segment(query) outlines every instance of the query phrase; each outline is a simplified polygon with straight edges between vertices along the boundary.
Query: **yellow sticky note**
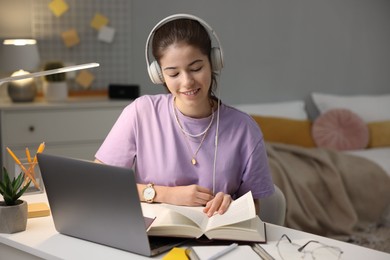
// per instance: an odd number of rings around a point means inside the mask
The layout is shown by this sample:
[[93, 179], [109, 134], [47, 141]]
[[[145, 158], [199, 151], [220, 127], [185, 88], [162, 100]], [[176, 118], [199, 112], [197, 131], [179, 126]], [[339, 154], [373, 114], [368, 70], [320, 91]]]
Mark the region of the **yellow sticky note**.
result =
[[76, 79], [75, 79], [77, 83], [86, 89], [90, 87], [94, 79], [95, 78], [93, 74], [88, 71], [83, 70], [77, 75]]
[[162, 259], [165, 260], [189, 260], [188, 256], [186, 255], [185, 250], [184, 248], [179, 248], [175, 247], [169, 251]]
[[63, 0], [54, 0], [50, 2], [48, 6], [49, 6], [49, 8], [53, 13], [54, 15], [58, 17], [60, 16], [68, 10], [69, 8], [68, 4]]
[[28, 218], [31, 218], [49, 216], [50, 214], [50, 210], [47, 204], [48, 203], [42, 202], [38, 203], [28, 203]]
[[103, 15], [99, 13], [96, 13], [94, 17], [91, 22], [91, 27], [97, 30], [98, 30], [102, 27], [107, 25], [109, 21], [108, 18]]
[[74, 29], [70, 29], [70, 30], [62, 32], [61, 35], [62, 38], [64, 43], [68, 48], [73, 47], [73, 46], [78, 44], [80, 41], [77, 31]]

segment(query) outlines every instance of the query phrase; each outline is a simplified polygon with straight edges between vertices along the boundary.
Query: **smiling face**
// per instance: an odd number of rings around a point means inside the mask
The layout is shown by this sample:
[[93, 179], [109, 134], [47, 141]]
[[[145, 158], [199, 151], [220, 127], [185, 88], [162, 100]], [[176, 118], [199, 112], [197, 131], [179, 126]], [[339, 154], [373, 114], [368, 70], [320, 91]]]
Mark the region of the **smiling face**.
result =
[[211, 110], [210, 106], [209, 91], [212, 81], [212, 75], [211, 66], [207, 55], [203, 54], [200, 49], [184, 43], [174, 43], [164, 50], [163, 54], [160, 60], [160, 64], [165, 82], [166, 86], [175, 98], [176, 105], [181, 112], [188, 116], [199, 118], [209, 116]]
[[206, 29], [198, 21], [185, 18], [181, 18], [167, 22], [155, 31], [152, 41], [152, 52], [161, 69], [164, 80], [164, 85], [172, 94], [175, 98], [175, 103], [178, 109], [185, 115], [196, 118], [200, 118], [209, 116], [211, 112], [211, 104], [216, 105], [216, 99], [214, 93], [216, 86], [216, 80], [215, 76], [212, 72], [210, 60], [211, 48], [211, 39]]

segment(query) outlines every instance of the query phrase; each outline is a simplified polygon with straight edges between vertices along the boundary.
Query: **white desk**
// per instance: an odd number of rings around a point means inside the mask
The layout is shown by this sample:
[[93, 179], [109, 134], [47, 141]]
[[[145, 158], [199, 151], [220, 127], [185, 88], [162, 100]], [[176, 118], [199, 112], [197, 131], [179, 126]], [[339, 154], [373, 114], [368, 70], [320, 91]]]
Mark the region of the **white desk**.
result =
[[[148, 259], [145, 257], [108, 247], [63, 235], [56, 232], [51, 216], [45, 217], [29, 219], [26, 231], [13, 234], [0, 234], [0, 259], [37, 259], [41, 258], [48, 259], [118, 259]], [[386, 260], [390, 259], [390, 254], [362, 247], [315, 235], [271, 224], [267, 224], [267, 231], [268, 243], [262, 247], [272, 250], [282, 234], [287, 234], [292, 240], [301, 239], [315, 239], [326, 244], [340, 247], [344, 252], [342, 259], [367, 259]], [[37, 194], [23, 197], [27, 202], [38, 202], [47, 201], [45, 194]], [[164, 255], [158, 255], [155, 259], [161, 259]]]

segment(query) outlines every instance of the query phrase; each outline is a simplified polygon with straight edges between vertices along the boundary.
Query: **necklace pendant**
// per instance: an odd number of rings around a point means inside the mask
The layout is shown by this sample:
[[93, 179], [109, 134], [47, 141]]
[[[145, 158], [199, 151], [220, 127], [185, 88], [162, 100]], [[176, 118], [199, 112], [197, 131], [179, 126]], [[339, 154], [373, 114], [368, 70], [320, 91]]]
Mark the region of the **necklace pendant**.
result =
[[191, 163], [194, 165], [198, 164], [197, 163], [196, 159], [194, 158], [192, 158]]

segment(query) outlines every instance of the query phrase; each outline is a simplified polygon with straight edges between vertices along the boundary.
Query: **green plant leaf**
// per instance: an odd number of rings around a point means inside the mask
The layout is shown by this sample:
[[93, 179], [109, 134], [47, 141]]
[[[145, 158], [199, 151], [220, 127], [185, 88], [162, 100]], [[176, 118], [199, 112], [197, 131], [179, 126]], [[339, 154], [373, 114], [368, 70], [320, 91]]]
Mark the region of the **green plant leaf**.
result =
[[21, 186], [25, 178], [24, 177], [23, 173], [21, 172], [18, 176], [16, 180], [15, 180], [13, 184], [13, 188], [15, 191], [19, 190], [19, 189]]
[[12, 185], [9, 181], [8, 183], [5, 183], [5, 193], [9, 195], [10, 197], [12, 193]]
[[13, 199], [15, 200], [13, 201], [15, 201], [21, 197], [28, 188], [30, 186], [31, 182], [31, 179], [23, 188], [19, 190], [19, 192], [15, 195]]
[[10, 206], [15, 204], [15, 203], [12, 198], [12, 197], [7, 194], [6, 193], [3, 197], [6, 205]]
[[3, 183], [5, 183], [5, 185], [9, 185], [11, 183], [8, 173], [7, 169], [4, 167], [3, 170]]
[[26, 190], [27, 190], [31, 183], [31, 180], [25, 185], [21, 188], [25, 179], [25, 175], [21, 172], [16, 178], [14, 177], [11, 182], [11, 180], [5, 167], [3, 167], [3, 177], [1, 182], [0, 183], [0, 191], [3, 196], [6, 205], [10, 206], [15, 205], [17, 200], [21, 197]]
[[5, 186], [1, 181], [0, 183], [0, 193], [2, 196], [5, 192]]
[[12, 186], [8, 173], [7, 169], [4, 166], [3, 168], [3, 182], [2, 182], [4, 186], [4, 193], [7, 194], [11, 194], [12, 192]]

